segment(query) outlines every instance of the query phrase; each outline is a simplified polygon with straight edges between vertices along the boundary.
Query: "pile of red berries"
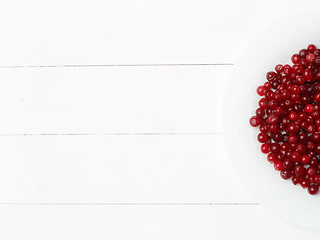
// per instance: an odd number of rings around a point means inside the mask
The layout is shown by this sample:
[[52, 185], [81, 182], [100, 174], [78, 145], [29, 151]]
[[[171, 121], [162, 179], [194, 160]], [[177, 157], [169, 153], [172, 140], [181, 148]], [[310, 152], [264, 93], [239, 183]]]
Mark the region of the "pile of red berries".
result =
[[320, 184], [320, 50], [315, 45], [311, 44], [307, 48], [299, 51], [299, 54], [294, 54], [291, 58], [293, 65], [275, 65], [275, 71], [271, 71], [266, 74], [267, 81], [261, 86], [257, 87], [257, 94], [262, 97], [259, 102], [259, 108], [255, 110], [256, 115], [250, 118], [250, 124], [254, 127], [259, 127], [260, 132], [257, 137], [258, 141], [262, 143], [261, 148], [262, 153], [267, 154], [267, 159], [280, 174], [283, 179], [290, 179], [294, 185], [300, 184], [302, 188], [307, 188], [310, 194], [317, 194]]

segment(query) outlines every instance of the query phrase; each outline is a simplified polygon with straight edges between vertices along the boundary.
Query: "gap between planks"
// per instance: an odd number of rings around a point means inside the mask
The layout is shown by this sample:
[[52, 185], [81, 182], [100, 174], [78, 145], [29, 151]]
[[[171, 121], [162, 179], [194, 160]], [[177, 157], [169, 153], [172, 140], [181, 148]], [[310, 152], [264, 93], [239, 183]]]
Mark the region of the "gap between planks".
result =
[[254, 205], [252, 206], [260, 205], [260, 203], [255, 202], [233, 203], [232, 202], [228, 203], [216, 202], [218, 203], [46, 203], [42, 202], [44, 203], [18, 202], [14, 202], [16, 203], [0, 203], [0, 205], [18, 205], [39, 206], [43, 205], [52, 206], [54, 205], [59, 206], [247, 206]]
[[235, 64], [231, 63], [206, 63], [194, 64], [190, 64], [186, 63], [188, 64], [78, 64], [55, 65], [16, 65], [0, 66], [0, 68], [78, 68], [85, 67], [83, 68], [94, 67], [163, 67], [168, 66], [166, 67], [185, 66], [232, 66]]
[[9, 136], [142, 136], [147, 135], [145, 136], [155, 135], [153, 136], [160, 135], [165, 135], [163, 136], [170, 135], [220, 135], [223, 133], [221, 132], [214, 132], [208, 133], [204, 132], [202, 133], [37, 133], [33, 134], [25, 133], [16, 133], [10, 134], [12, 133], [4, 134], [0, 133], [0, 137]]

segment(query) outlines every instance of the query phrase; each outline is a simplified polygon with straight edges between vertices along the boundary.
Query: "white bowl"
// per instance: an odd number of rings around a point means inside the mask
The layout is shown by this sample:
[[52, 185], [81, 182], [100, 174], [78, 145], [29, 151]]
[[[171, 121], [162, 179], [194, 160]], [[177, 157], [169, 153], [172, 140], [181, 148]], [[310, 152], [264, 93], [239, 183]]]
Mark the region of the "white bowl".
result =
[[252, 128], [249, 124], [249, 119], [255, 112], [259, 98], [256, 92], [256, 87], [266, 82], [265, 78], [266, 72], [273, 70], [276, 64], [283, 64], [290, 63], [291, 55], [308, 46], [311, 42], [320, 48], [320, 18], [319, 9], [315, 9], [310, 11], [305, 11], [287, 17], [274, 23], [257, 34], [251, 42], [249, 43], [236, 63], [225, 92], [224, 107], [224, 138], [228, 156], [233, 167], [240, 180], [254, 198], [272, 212], [283, 218], [288, 220], [299, 226], [320, 230], [320, 194], [313, 196], [308, 194], [307, 190], [292, 184], [291, 180], [283, 180], [280, 176], [279, 172], [274, 170], [273, 165], [267, 162], [266, 155], [260, 152], [260, 145], [257, 141], [256, 137], [258, 133], [258, 128]]

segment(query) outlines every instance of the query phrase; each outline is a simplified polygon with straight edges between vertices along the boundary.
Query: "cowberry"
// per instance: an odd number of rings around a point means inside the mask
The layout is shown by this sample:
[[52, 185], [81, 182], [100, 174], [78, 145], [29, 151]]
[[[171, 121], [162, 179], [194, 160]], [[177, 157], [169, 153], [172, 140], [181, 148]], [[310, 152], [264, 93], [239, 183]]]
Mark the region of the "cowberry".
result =
[[256, 138], [261, 144], [261, 152], [267, 155], [267, 160], [274, 165], [275, 170], [280, 171], [280, 176], [284, 179], [290, 179], [294, 185], [300, 184], [302, 188], [307, 188], [310, 194], [317, 194], [320, 184], [320, 51], [315, 45], [311, 44], [305, 49], [301, 49], [298, 54], [291, 55], [292, 66], [288, 65], [277, 64], [273, 71], [266, 72], [266, 82], [257, 87], [256, 92], [261, 98], [258, 103], [258, 107], [255, 112], [255, 116], [251, 117], [249, 121], [250, 125], [254, 127], [259, 127], [259, 133]]

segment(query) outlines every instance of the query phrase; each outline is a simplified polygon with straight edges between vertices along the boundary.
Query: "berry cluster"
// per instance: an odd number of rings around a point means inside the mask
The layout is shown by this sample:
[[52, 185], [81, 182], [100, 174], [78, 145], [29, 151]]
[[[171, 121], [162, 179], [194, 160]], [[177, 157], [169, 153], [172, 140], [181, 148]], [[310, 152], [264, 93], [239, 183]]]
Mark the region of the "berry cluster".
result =
[[258, 141], [262, 143], [261, 148], [262, 153], [267, 154], [267, 160], [274, 165], [275, 170], [280, 171], [280, 176], [284, 179], [290, 179], [294, 185], [300, 184], [302, 188], [307, 188], [309, 193], [313, 195], [318, 192], [320, 185], [320, 50], [315, 45], [311, 44], [307, 48], [299, 51], [299, 54], [294, 54], [291, 58], [293, 65], [275, 65], [275, 71], [271, 71], [266, 74], [267, 81], [261, 86], [257, 87], [257, 94], [262, 97], [259, 102], [259, 108], [255, 110], [256, 115], [250, 118], [250, 124], [254, 127], [259, 127], [260, 132], [257, 137]]

